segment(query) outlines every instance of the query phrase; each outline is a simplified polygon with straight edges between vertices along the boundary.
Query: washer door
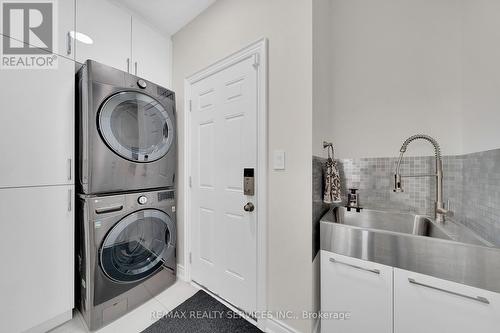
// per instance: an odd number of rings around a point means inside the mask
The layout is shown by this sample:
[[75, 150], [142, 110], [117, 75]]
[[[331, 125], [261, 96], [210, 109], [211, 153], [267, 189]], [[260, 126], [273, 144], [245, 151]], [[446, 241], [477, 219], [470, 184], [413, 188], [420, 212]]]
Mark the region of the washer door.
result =
[[111, 230], [106, 237], [100, 249], [100, 255], [101, 267], [103, 271], [108, 277], [114, 281], [124, 283], [129, 283], [138, 281], [148, 277], [155, 273], [161, 267], [165, 260], [174, 255], [176, 240], [176, 231], [174, 223], [167, 214], [161, 211], [152, 209], [140, 211], [130, 214], [117, 223]]
[[159, 102], [148, 95], [140, 92], [132, 91], [125, 91], [113, 95], [106, 100], [102, 105], [98, 115], [98, 123], [100, 133], [106, 143], [115, 153], [124, 158], [136, 162], [153, 162], [165, 156], [171, 147], [174, 137], [173, 122], [164, 106]]

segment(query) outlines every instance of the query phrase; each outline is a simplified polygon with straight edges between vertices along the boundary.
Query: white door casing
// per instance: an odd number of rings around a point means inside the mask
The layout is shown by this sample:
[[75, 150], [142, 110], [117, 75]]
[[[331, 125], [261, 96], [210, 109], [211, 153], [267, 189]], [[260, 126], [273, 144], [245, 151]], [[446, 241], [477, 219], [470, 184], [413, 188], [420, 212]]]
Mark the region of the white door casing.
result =
[[[185, 250], [192, 263], [186, 262], [185, 270], [187, 279], [191, 279], [233, 305], [247, 312], [265, 309], [265, 259], [266, 177], [267, 155], [266, 70], [267, 40], [262, 40], [186, 79], [186, 111], [193, 110], [186, 114], [186, 183], [185, 231], [186, 239]], [[255, 196], [246, 196], [243, 192], [243, 168], [255, 168]], [[255, 205], [255, 212], [246, 212], [243, 208], [248, 201]]]

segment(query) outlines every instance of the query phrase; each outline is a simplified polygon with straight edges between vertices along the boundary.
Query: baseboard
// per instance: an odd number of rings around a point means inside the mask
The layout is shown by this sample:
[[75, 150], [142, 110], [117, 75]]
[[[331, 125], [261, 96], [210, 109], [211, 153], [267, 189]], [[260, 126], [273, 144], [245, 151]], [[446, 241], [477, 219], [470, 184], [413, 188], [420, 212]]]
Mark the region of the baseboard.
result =
[[281, 321], [274, 319], [269, 318], [268, 320], [267, 318], [267, 327], [265, 331], [268, 333], [303, 333], [295, 329], [286, 324]]
[[177, 272], [177, 278], [182, 281], [187, 282], [186, 279], [185, 273], [185, 269], [183, 265], [177, 264], [177, 268], [176, 266]]
[[320, 318], [316, 318], [313, 327], [313, 333], [320, 333], [320, 322], [321, 322]]
[[59, 315], [28, 330], [24, 332], [27, 333], [40, 333], [47, 332], [59, 326], [72, 319], [73, 315], [72, 309], [67, 311]]

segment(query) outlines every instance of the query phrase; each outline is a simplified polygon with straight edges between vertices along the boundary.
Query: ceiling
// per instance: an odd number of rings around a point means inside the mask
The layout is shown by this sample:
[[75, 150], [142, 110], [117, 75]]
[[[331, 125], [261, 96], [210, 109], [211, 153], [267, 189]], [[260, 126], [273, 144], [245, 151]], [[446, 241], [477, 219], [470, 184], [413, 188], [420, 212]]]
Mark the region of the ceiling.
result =
[[119, 3], [130, 10], [138, 14], [166, 34], [173, 35], [217, 0], [115, 0], [115, 2]]

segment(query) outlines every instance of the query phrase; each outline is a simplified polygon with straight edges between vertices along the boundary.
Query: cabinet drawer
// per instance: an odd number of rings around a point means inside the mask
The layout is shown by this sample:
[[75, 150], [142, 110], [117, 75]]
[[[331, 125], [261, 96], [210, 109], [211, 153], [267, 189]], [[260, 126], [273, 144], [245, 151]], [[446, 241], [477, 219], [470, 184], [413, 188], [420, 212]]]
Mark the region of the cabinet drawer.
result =
[[[393, 268], [386, 266], [336, 254], [321, 250], [321, 310], [323, 315], [330, 318], [322, 318], [321, 329], [322, 333], [333, 332], [353, 333], [364, 332], [392, 332], [392, 297]], [[337, 319], [345, 316], [349, 316], [344, 319]]]
[[438, 333], [447, 331], [456, 333], [475, 332], [497, 332], [500, 324], [500, 295], [495, 293], [428, 276], [399, 269], [395, 269], [394, 282], [395, 332], [408, 333], [419, 333], [423, 332]]

